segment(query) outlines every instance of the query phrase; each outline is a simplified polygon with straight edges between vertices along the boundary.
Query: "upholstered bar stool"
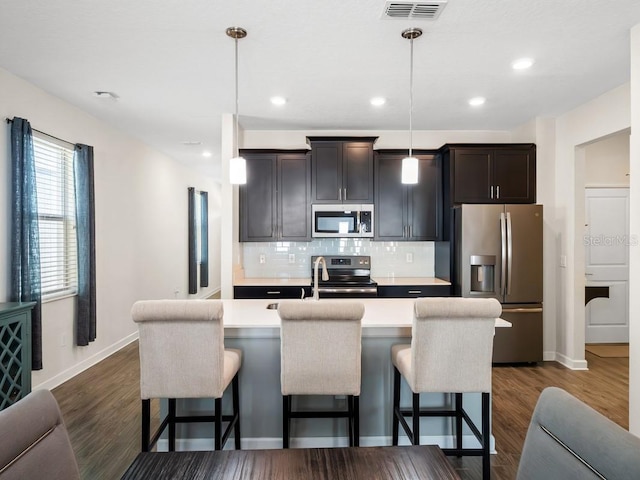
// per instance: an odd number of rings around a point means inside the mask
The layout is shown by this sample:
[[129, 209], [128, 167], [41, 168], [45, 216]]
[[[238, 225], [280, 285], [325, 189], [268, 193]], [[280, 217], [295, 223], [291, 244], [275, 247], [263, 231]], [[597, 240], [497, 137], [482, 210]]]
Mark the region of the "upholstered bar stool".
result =
[[[359, 302], [339, 302], [327, 300], [319, 301], [281, 301], [278, 310], [281, 320], [281, 389], [283, 397], [283, 448], [289, 448], [290, 436], [290, 423], [292, 418], [348, 418], [349, 446], [359, 446], [359, 399], [361, 384], [361, 320], [364, 314], [364, 305]], [[347, 411], [292, 411], [292, 395], [347, 395]]]
[[[483, 459], [483, 478], [488, 479], [490, 474], [490, 401], [492, 356], [495, 320], [502, 312], [500, 303], [494, 299], [451, 298], [420, 298], [415, 301], [411, 345], [392, 345], [391, 355], [394, 368], [393, 421], [392, 438], [393, 445], [398, 445], [398, 432], [400, 423], [412, 443], [418, 446], [420, 437], [420, 417], [455, 417], [456, 447], [442, 449], [446, 455], [481, 455]], [[455, 393], [455, 408], [438, 410], [420, 409], [420, 393]], [[479, 430], [463, 408], [462, 399], [463, 393], [477, 392], [482, 394], [482, 421]], [[462, 423], [463, 419], [481, 444], [480, 448], [462, 449]], [[401, 376], [405, 378], [413, 394], [411, 409], [400, 409], [400, 394]], [[412, 417], [412, 429], [404, 417]]]
[[[240, 350], [224, 349], [223, 303], [215, 300], [150, 300], [136, 302], [132, 309], [132, 316], [139, 328], [140, 380], [142, 407], [142, 451], [149, 451], [156, 443], [165, 428], [169, 426], [169, 451], [175, 451], [175, 423], [214, 422], [214, 443], [216, 451], [222, 449], [233, 428], [236, 449], [240, 449], [239, 394], [238, 372], [241, 365], [242, 354]], [[214, 415], [180, 416], [176, 414], [176, 398], [214, 398]], [[150, 427], [150, 401], [154, 398], [168, 398], [168, 413], [152, 437]], [[233, 393], [233, 415], [222, 415], [222, 395], [231, 382]], [[222, 433], [222, 422], [228, 422], [226, 430]]]

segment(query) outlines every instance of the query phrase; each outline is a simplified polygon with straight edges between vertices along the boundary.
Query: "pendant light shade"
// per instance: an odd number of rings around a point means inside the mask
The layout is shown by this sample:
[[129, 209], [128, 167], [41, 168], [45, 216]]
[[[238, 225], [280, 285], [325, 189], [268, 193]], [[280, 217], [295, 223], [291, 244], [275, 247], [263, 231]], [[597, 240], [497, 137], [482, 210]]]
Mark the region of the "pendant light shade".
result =
[[410, 28], [402, 31], [402, 37], [410, 40], [410, 70], [409, 81], [410, 85], [409, 92], [409, 135], [410, 139], [409, 144], [409, 156], [402, 159], [402, 165], [401, 182], [404, 184], [417, 184], [419, 179], [418, 176], [418, 167], [419, 163], [417, 158], [413, 157], [412, 152], [412, 120], [413, 88], [413, 40], [421, 36], [422, 34], [422, 30], [418, 28]]
[[246, 160], [242, 157], [238, 156], [230, 159], [229, 169], [230, 175], [230, 184], [246, 184], [247, 179], [246, 168]]
[[418, 158], [410, 156], [403, 158], [402, 163], [401, 183], [405, 184], [418, 184]]
[[246, 184], [247, 179], [246, 170], [246, 161], [239, 153], [239, 135], [238, 112], [238, 40], [246, 37], [247, 31], [240, 27], [229, 27], [226, 31], [227, 35], [235, 40], [235, 127], [235, 138], [236, 156], [229, 161], [230, 183], [233, 184]]

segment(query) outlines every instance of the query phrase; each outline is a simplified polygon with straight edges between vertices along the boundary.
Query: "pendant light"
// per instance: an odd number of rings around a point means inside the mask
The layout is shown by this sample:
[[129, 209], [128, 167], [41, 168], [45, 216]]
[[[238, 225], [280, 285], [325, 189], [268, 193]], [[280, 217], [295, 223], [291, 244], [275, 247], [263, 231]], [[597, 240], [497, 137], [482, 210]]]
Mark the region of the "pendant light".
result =
[[226, 34], [235, 40], [235, 136], [236, 156], [230, 159], [229, 165], [230, 179], [230, 184], [246, 184], [246, 161], [239, 153], [239, 143], [238, 139], [239, 135], [238, 118], [238, 40], [246, 37], [247, 31], [240, 27], [230, 27], [226, 29]]
[[418, 159], [412, 156], [412, 150], [413, 142], [412, 133], [413, 87], [413, 40], [421, 36], [422, 34], [422, 30], [418, 28], [410, 28], [402, 31], [402, 37], [410, 40], [410, 74], [409, 79], [410, 83], [409, 106], [409, 135], [410, 139], [409, 146], [409, 156], [402, 159], [402, 167], [401, 180], [403, 184], [418, 184]]

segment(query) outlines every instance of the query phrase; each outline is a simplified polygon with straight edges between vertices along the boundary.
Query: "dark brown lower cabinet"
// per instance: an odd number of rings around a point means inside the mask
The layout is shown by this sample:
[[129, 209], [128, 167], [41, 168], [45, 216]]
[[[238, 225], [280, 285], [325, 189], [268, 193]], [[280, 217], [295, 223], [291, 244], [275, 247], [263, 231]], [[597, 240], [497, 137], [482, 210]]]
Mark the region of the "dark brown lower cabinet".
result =
[[301, 298], [302, 296], [303, 289], [305, 293], [305, 298], [311, 295], [311, 286], [234, 286], [234, 299], [273, 299], [286, 298], [288, 299]]
[[382, 286], [378, 285], [378, 298], [407, 298], [430, 297], [446, 297], [451, 295], [451, 285], [402, 285]]

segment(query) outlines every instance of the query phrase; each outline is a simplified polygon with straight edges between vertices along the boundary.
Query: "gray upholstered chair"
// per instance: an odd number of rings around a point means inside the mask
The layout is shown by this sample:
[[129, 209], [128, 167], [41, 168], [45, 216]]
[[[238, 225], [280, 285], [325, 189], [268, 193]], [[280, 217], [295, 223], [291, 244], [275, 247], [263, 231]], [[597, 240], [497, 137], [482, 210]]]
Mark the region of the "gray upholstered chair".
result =
[[74, 454], [62, 416], [55, 398], [48, 390], [36, 390], [6, 409], [0, 412], [0, 479], [5, 480], [41, 479], [60, 480], [79, 480], [80, 476]]
[[517, 480], [547, 480], [552, 479], [575, 480], [595, 479], [624, 480], [640, 478], [640, 438], [636, 437], [562, 389], [549, 387], [542, 392], [535, 408], [526, 437], [518, 469]]
[[[359, 399], [361, 384], [361, 320], [364, 314], [364, 305], [359, 302], [338, 302], [329, 300], [313, 301], [296, 301], [282, 301], [277, 309], [281, 319], [281, 389], [283, 397], [283, 448], [289, 448], [291, 418], [348, 418], [349, 444], [353, 446], [359, 446]], [[347, 411], [292, 411], [292, 395], [347, 395]]]
[[[238, 372], [241, 366], [242, 354], [240, 350], [224, 349], [223, 305], [221, 301], [211, 300], [150, 300], [136, 302], [131, 310], [133, 319], [139, 326], [140, 382], [142, 405], [142, 451], [149, 451], [155, 444], [165, 428], [169, 426], [169, 451], [175, 451], [175, 423], [214, 422], [214, 445], [216, 450], [222, 449], [233, 428], [236, 449], [240, 449], [239, 394]], [[176, 411], [176, 398], [214, 398], [214, 416], [177, 416]], [[168, 413], [152, 437], [150, 429], [150, 401], [154, 398], [168, 398]], [[222, 415], [222, 395], [231, 382], [233, 393], [233, 415]], [[222, 433], [222, 422], [229, 422], [226, 429]]]
[[[415, 303], [411, 345], [393, 345], [391, 353], [394, 372], [392, 443], [398, 446], [398, 432], [400, 423], [412, 444], [418, 445], [420, 438], [420, 417], [442, 416], [455, 418], [456, 447], [442, 449], [446, 455], [483, 455], [483, 478], [490, 478], [490, 403], [492, 356], [495, 321], [501, 314], [501, 304], [495, 299], [450, 298], [418, 298]], [[455, 397], [455, 409], [429, 410], [420, 408], [420, 393], [453, 393]], [[472, 422], [463, 407], [463, 393], [482, 393], [482, 420], [480, 429]], [[480, 442], [480, 448], [462, 448], [462, 433], [463, 419]], [[411, 409], [400, 409], [400, 395], [401, 377], [405, 378], [413, 394]], [[412, 429], [404, 417], [412, 417]]]

